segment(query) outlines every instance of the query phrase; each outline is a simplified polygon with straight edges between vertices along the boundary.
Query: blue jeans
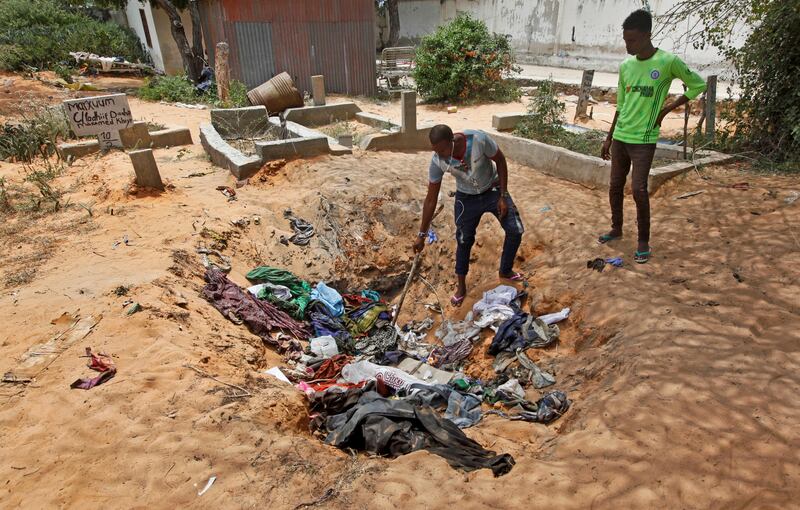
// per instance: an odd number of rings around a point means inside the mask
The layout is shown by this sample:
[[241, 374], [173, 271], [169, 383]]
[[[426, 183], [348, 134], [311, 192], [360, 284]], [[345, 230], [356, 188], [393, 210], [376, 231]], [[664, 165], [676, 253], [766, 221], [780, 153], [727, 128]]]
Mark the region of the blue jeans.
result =
[[510, 196], [506, 198], [509, 213], [501, 221], [498, 214], [498, 202], [501, 198], [498, 188], [493, 188], [479, 195], [471, 195], [456, 191], [454, 218], [455, 216], [457, 245], [456, 256], [456, 275], [467, 275], [469, 268], [470, 252], [475, 240], [476, 230], [484, 213], [489, 213], [498, 218], [505, 233], [505, 238], [500, 263], [500, 273], [506, 275], [512, 272], [514, 260], [519, 247], [524, 229], [519, 213]]

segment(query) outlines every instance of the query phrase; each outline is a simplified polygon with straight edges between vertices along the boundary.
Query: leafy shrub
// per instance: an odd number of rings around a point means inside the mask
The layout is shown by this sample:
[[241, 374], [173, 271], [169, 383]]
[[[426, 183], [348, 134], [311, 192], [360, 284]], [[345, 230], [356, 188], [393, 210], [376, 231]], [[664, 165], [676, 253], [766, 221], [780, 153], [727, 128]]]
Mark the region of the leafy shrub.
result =
[[147, 58], [138, 39], [131, 30], [109, 22], [101, 22], [82, 14], [71, 11], [55, 0], [1, 0], [0, 5], [0, 68], [8, 70], [18, 70], [28, 66], [48, 68], [57, 62], [71, 60], [70, 51], [85, 51], [107, 56], [120, 56], [132, 61], [143, 61]]
[[172, 102], [196, 103], [198, 99], [198, 95], [192, 82], [184, 75], [177, 76], [157, 76], [147, 79], [144, 86], [138, 90], [139, 97], [146, 100], [154, 101], [158, 101], [162, 100]]
[[507, 101], [516, 100], [520, 97], [519, 89], [513, 82], [503, 79], [507, 74], [520, 69], [515, 65], [508, 38], [503, 35], [490, 33], [484, 21], [477, 20], [468, 14], [462, 12], [451, 22], [438, 28], [434, 33], [423, 38], [417, 50], [416, 65], [413, 75], [419, 92], [430, 100], [458, 100], [462, 101], [476, 99]]
[[518, 125], [514, 132], [515, 135], [568, 149], [583, 154], [595, 156], [599, 155], [606, 133], [598, 130], [591, 130], [577, 133], [565, 129], [562, 118], [565, 111], [565, 105], [556, 99], [556, 86], [552, 80], [547, 80], [540, 83], [528, 106], [528, 113]]
[[235, 80], [231, 81], [228, 101], [224, 104], [218, 100], [216, 85], [212, 85], [206, 93], [198, 93], [189, 79], [184, 75], [178, 76], [158, 76], [148, 79], [143, 87], [139, 89], [138, 96], [143, 99], [153, 101], [181, 102], [190, 104], [201, 103], [224, 108], [250, 106], [246, 95], [247, 89], [243, 83]]
[[[800, 56], [800, 0], [767, 0], [716, 2], [697, 0], [680, 0], [658, 18], [662, 27], [693, 26], [680, 36], [680, 44], [689, 43], [695, 48], [717, 47], [734, 68], [733, 78], [741, 90], [733, 109], [720, 110], [720, 117], [728, 123], [718, 129], [716, 140], [710, 147], [730, 152], [748, 153], [755, 158], [754, 168], [797, 173], [800, 169], [800, 90], [795, 84]], [[748, 34], [743, 44], [737, 35], [742, 32]]]
[[61, 107], [48, 107], [32, 105], [28, 111], [32, 112], [16, 123], [7, 123], [0, 127], [0, 160], [13, 160], [19, 162], [30, 162], [39, 156], [46, 158], [56, 153], [57, 144], [62, 140], [67, 139], [70, 134], [70, 129], [66, 118]]
[[250, 105], [249, 99], [247, 97], [247, 88], [245, 84], [236, 80], [232, 80], [230, 83], [229, 100], [233, 107], [245, 107]]

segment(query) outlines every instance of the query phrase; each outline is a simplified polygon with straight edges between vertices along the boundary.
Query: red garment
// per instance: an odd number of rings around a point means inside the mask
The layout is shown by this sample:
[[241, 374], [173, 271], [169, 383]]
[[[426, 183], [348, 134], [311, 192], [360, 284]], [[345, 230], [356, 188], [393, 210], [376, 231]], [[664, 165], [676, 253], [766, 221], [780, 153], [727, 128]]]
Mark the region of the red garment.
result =
[[91, 369], [102, 373], [98, 377], [78, 379], [69, 386], [73, 389], [90, 389], [106, 382], [115, 376], [117, 370], [112, 358], [108, 355], [102, 353], [94, 354], [90, 347], [86, 347], [86, 355], [91, 357], [91, 360], [87, 366]]
[[356, 309], [365, 304], [369, 303], [373, 303], [374, 301], [368, 298], [359, 295], [347, 294], [342, 294], [342, 297], [348, 310]]
[[340, 387], [345, 389], [360, 388], [364, 386], [367, 381], [363, 381], [359, 383], [338, 383], [334, 381], [329, 382], [311, 383], [307, 383], [309, 387], [313, 389], [315, 392], [319, 392], [324, 391], [332, 387]]
[[352, 357], [342, 354], [338, 354], [324, 361], [319, 367], [314, 374], [314, 379], [318, 380], [327, 379], [336, 380], [341, 373], [343, 367], [352, 361]]

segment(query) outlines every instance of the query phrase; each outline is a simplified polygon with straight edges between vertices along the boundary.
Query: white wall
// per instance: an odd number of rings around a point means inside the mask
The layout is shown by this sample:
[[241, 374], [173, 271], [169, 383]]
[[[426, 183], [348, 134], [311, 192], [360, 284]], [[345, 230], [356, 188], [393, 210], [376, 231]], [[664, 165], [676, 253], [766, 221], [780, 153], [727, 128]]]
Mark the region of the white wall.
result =
[[[160, 71], [164, 72], [164, 63], [153, 17], [153, 13], [149, 2], [141, 2], [138, 0], [128, 0], [125, 10], [129, 26], [137, 35], [142, 44], [150, 54], [154, 67]], [[152, 47], [147, 47], [145, 34], [140, 15], [139, 9], [144, 9], [149, 29], [150, 36], [152, 43]]]
[[[621, 23], [629, 13], [648, 4], [655, 15], [662, 14], [679, 1], [677, 0], [399, 0], [401, 43], [416, 42], [423, 36], [432, 32], [437, 26], [454, 18], [458, 12], [469, 12], [486, 23], [491, 31], [512, 35], [512, 44], [520, 62], [567, 67], [584, 68], [589, 65], [600, 71], [616, 71], [620, 61], [627, 56], [622, 39]], [[710, 72], [717, 72], [727, 67], [715, 49], [698, 50], [686, 45], [676, 46], [673, 41], [679, 33], [678, 29], [655, 39], [656, 45], [679, 55], [692, 66]]]

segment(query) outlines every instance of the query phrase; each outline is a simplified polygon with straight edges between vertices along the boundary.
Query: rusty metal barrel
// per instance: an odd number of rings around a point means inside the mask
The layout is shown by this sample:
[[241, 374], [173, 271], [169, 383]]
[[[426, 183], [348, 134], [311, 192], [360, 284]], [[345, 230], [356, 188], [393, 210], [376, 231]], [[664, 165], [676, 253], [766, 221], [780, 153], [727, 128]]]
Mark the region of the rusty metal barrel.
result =
[[251, 104], [255, 106], [264, 105], [270, 113], [278, 113], [282, 112], [288, 108], [304, 106], [303, 97], [295, 86], [293, 81], [287, 72], [283, 72], [257, 87], [248, 92], [247, 96]]

